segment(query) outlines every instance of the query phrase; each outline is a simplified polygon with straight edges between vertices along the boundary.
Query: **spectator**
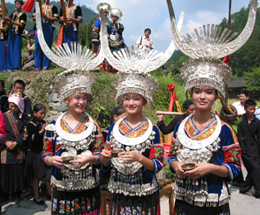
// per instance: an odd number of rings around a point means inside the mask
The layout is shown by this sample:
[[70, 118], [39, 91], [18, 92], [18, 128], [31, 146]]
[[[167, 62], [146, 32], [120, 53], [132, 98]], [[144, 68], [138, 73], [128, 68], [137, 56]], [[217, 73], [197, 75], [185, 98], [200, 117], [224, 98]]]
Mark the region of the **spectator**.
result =
[[[73, 3], [74, 0], [66, 0], [68, 5], [66, 8], [67, 8], [66, 15], [67, 22], [66, 26], [66, 30], [63, 30], [63, 35], [62, 42], [64, 43], [68, 43], [69, 47], [71, 46], [71, 42], [78, 42], [78, 32], [79, 24], [83, 22], [83, 19], [81, 7]], [[60, 23], [63, 24], [64, 18], [62, 8], [60, 11]], [[63, 28], [62, 26], [61, 31]]]
[[[34, 197], [33, 201], [37, 204], [42, 205], [46, 203], [42, 200], [39, 195], [39, 179], [44, 179], [46, 174], [45, 167], [44, 163], [41, 157], [41, 153], [43, 148], [43, 140], [45, 129], [45, 123], [44, 119], [46, 115], [46, 107], [41, 104], [35, 104], [33, 111], [33, 117], [28, 125], [25, 129], [24, 139], [26, 139], [24, 145], [27, 150], [26, 158], [25, 163], [25, 176], [32, 179], [32, 184], [34, 193]], [[45, 181], [49, 197], [51, 194], [51, 187], [49, 182]]]
[[245, 113], [244, 104], [247, 99], [249, 99], [249, 96], [247, 91], [246, 90], [242, 90], [239, 94], [239, 100], [241, 100], [232, 104], [236, 109], [237, 110], [237, 114], [243, 114]]
[[9, 193], [11, 193], [14, 201], [18, 202], [22, 191], [25, 187], [24, 175], [23, 166], [23, 156], [24, 154], [21, 146], [23, 142], [24, 130], [25, 126], [29, 123], [29, 117], [24, 113], [24, 105], [22, 97], [19, 93], [14, 93], [8, 98], [9, 106], [9, 111], [3, 114], [6, 122], [7, 137], [4, 145], [1, 152], [1, 184], [3, 191], [3, 197], [4, 201], [8, 200]]
[[33, 70], [34, 68], [35, 62], [33, 52], [34, 54], [35, 48], [35, 44], [34, 42], [31, 46], [31, 39], [34, 39], [35, 37], [35, 31], [32, 26], [32, 28], [30, 28], [28, 32], [25, 29], [23, 34], [25, 39], [27, 40], [27, 44], [26, 49], [27, 47], [27, 51], [26, 53], [22, 53], [22, 57], [25, 62], [25, 64], [22, 68], [23, 71], [28, 70]]
[[141, 48], [145, 47], [145, 51], [148, 52], [153, 49], [154, 49], [154, 45], [152, 40], [150, 38], [151, 33], [151, 29], [147, 28], [144, 32], [145, 36], [140, 37], [137, 41], [136, 44], [137, 47]]
[[3, 80], [0, 80], [0, 109], [3, 114], [4, 112], [8, 111], [8, 102], [7, 100], [8, 98], [6, 94], [5, 88], [5, 84]]
[[10, 97], [14, 92], [19, 93], [21, 93], [23, 98], [24, 106], [24, 113], [25, 113], [29, 116], [31, 116], [32, 112], [32, 110], [31, 101], [29, 97], [24, 94], [25, 88], [25, 82], [22, 80], [19, 79], [14, 82], [14, 87], [10, 94]]
[[177, 116], [172, 120], [168, 126], [166, 126], [163, 120], [163, 115], [157, 115], [158, 119], [158, 120], [157, 124], [161, 132], [165, 135], [166, 135], [174, 131], [176, 125], [185, 118], [191, 114], [195, 112], [195, 105], [194, 105], [192, 100], [190, 98], [183, 103], [183, 106], [184, 114]]
[[260, 199], [260, 159], [259, 161], [260, 155], [260, 122], [254, 115], [256, 104], [255, 100], [249, 99], [244, 102], [245, 113], [242, 117], [242, 122], [238, 126], [238, 137], [242, 153], [242, 159], [248, 174], [245, 181], [243, 183], [240, 188], [240, 193], [245, 194], [254, 186], [255, 192], [255, 197]]
[[[4, 24], [4, 20], [2, 20], [4, 19], [0, 20], [0, 57], [1, 55], [0, 62], [0, 71], [5, 72], [7, 71], [7, 35], [4, 30], [5, 25]], [[2, 19], [2, 9], [0, 6], [0, 16]]]
[[[53, 41], [53, 36], [55, 28], [54, 21], [58, 21], [59, 17], [58, 10], [56, 6], [50, 4], [48, 0], [44, 0], [44, 2], [42, 6], [43, 13], [42, 17], [43, 17], [42, 25], [43, 35], [44, 33], [44, 38], [49, 48], [51, 48]], [[41, 69], [46, 70], [50, 67], [51, 62], [49, 58], [44, 54], [40, 46], [37, 34], [36, 32], [35, 41], [35, 71], [40, 71]], [[36, 18], [36, 13], [34, 13], [33, 15], [33, 19], [35, 22]]]
[[23, 12], [21, 6], [25, 3], [21, 0], [15, 0], [15, 5], [16, 11], [11, 14], [10, 17], [6, 16], [5, 19], [10, 23], [11, 27], [11, 31], [9, 32], [8, 39], [7, 63], [7, 69], [11, 71], [16, 71], [21, 69], [21, 58], [22, 38], [21, 36], [22, 34], [26, 24], [27, 18], [26, 14]]
[[[260, 114], [260, 107], [256, 109], [255, 113], [256, 113]], [[255, 115], [257, 119], [259, 119], [260, 121], [260, 115]]]

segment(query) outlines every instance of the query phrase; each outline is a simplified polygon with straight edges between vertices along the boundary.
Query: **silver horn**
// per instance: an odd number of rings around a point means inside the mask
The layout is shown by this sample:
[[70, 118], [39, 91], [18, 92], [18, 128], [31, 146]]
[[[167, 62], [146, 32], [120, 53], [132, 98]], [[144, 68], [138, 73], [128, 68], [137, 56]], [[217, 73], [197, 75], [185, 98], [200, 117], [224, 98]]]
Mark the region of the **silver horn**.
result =
[[186, 55], [192, 58], [200, 58], [207, 57], [222, 58], [233, 53], [242, 47], [247, 41], [250, 37], [253, 31], [256, 19], [257, 9], [257, 0], [251, 0], [250, 3], [249, 15], [247, 23], [245, 27], [239, 36], [235, 40], [231, 41], [237, 34], [236, 32], [232, 34], [230, 30], [226, 29], [222, 32], [222, 28], [217, 25], [205, 25], [197, 30], [196, 28], [191, 35], [187, 34], [183, 36], [180, 35], [177, 29], [172, 5], [171, 0], [167, 0], [168, 6], [169, 11], [171, 19], [171, 26], [173, 38], [177, 47]]
[[48, 46], [44, 38], [42, 27], [40, 11], [39, 4], [40, 3], [36, 2], [36, 16], [37, 32], [40, 45], [42, 50], [47, 57], [53, 62], [61, 67], [66, 69], [69, 70], [71, 69], [84, 71], [84, 70], [88, 71], [92, 70], [103, 62], [104, 58], [104, 54], [102, 46], [102, 44], [100, 52], [97, 57], [95, 54], [93, 54], [91, 50], [87, 49], [87, 47], [82, 47], [79, 43], [75, 43], [77, 42], [71, 44], [71, 50], [69, 47], [67, 43], [63, 43], [60, 47], [57, 46], [51, 50]]
[[[155, 70], [163, 65], [167, 62], [174, 52], [176, 47], [173, 40], [165, 53], [158, 53], [158, 51], [151, 50], [148, 54], [144, 54], [142, 50], [133, 48], [134, 46], [129, 47], [119, 50], [121, 51], [111, 53], [108, 43], [106, 21], [103, 10], [100, 10], [102, 27], [101, 36], [101, 44], [103, 45], [105, 57], [111, 66], [123, 73], [139, 73], [146, 74], [151, 71]], [[184, 17], [184, 12], [182, 12], [179, 20], [178, 27], [179, 31], [181, 29]]]

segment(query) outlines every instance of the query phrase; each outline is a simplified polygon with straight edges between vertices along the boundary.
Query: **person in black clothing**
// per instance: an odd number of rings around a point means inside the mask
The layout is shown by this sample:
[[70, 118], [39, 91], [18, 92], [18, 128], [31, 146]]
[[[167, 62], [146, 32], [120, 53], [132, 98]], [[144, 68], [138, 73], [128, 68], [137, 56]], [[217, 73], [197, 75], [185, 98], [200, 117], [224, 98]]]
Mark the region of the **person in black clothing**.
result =
[[19, 79], [14, 82], [13, 89], [10, 93], [11, 96], [14, 92], [19, 93], [21, 93], [24, 100], [23, 99], [24, 105], [24, 113], [25, 113], [30, 117], [32, 114], [32, 109], [31, 102], [30, 98], [26, 95], [24, 94], [25, 88], [25, 82], [22, 80]]
[[181, 121], [185, 118], [191, 114], [195, 112], [195, 105], [194, 105], [192, 100], [190, 98], [183, 103], [183, 107], [184, 113], [183, 115], [177, 116], [172, 120], [168, 126], [166, 126], [163, 120], [163, 115], [157, 115], [158, 119], [158, 120], [157, 124], [161, 132], [165, 135], [166, 135], [174, 131], [175, 127], [177, 124], [177, 123]]
[[8, 102], [8, 98], [6, 94], [5, 88], [5, 84], [3, 80], [0, 80], [0, 110], [3, 114], [4, 113], [9, 110], [8, 107], [9, 106]]
[[[34, 193], [34, 197], [33, 201], [38, 204], [45, 204], [43, 200], [39, 196], [39, 179], [44, 179], [46, 174], [44, 162], [41, 158], [41, 154], [43, 146], [43, 141], [45, 129], [45, 123], [44, 119], [46, 115], [46, 107], [41, 104], [37, 104], [34, 106], [32, 119], [25, 129], [24, 136], [25, 141], [23, 147], [27, 149], [26, 159], [25, 164], [25, 176], [32, 179], [32, 184]], [[49, 183], [45, 185], [50, 193], [50, 185]]]
[[260, 199], [260, 121], [254, 115], [256, 103], [253, 99], [249, 99], [245, 101], [244, 106], [246, 113], [242, 117], [242, 122], [238, 126], [238, 138], [242, 153], [242, 159], [246, 169], [247, 169], [248, 174], [245, 181], [243, 183], [240, 188], [240, 194], [246, 194], [254, 185], [255, 193], [255, 197]]

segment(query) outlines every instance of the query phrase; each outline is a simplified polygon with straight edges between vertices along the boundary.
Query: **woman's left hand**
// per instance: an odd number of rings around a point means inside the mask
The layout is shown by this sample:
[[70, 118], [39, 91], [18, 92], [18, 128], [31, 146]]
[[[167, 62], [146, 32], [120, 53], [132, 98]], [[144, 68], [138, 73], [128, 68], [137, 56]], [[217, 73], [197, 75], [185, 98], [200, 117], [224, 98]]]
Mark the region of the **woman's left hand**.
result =
[[122, 152], [118, 154], [119, 159], [123, 161], [125, 163], [131, 163], [136, 161], [140, 161], [142, 155], [136, 152], [135, 152], [129, 151], [131, 152]]
[[189, 171], [185, 171], [184, 174], [184, 175], [189, 177], [193, 179], [196, 179], [201, 177], [211, 172], [211, 170], [212, 164], [208, 163], [200, 163], [198, 164], [197, 164], [195, 169]]
[[74, 159], [76, 160], [71, 160], [70, 163], [77, 169], [79, 169], [87, 163], [89, 162], [89, 158], [92, 156], [86, 155], [82, 155], [80, 156], [74, 156]]

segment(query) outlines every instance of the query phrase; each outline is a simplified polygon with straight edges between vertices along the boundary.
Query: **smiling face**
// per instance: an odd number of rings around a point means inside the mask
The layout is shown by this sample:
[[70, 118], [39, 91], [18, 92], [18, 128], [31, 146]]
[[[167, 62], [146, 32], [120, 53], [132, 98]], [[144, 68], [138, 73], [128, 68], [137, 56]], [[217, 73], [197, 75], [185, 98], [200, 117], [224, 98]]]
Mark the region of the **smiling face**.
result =
[[130, 115], [140, 114], [142, 113], [142, 109], [145, 104], [146, 106], [147, 101], [145, 100], [143, 96], [142, 96], [138, 94], [131, 93], [123, 95], [123, 106], [125, 109], [127, 114]]
[[194, 104], [196, 108], [196, 110], [210, 110], [214, 103], [217, 98], [217, 94], [215, 89], [211, 87], [207, 86], [197, 86], [192, 89], [191, 96]]
[[77, 114], [79, 114], [83, 113], [85, 108], [87, 104], [87, 100], [88, 94], [86, 93], [77, 93], [79, 94], [75, 94], [65, 99], [64, 101], [67, 105], [68, 106], [68, 110]]
[[245, 102], [249, 97], [242, 93], [239, 95], [239, 99], [242, 105], [245, 103]]

